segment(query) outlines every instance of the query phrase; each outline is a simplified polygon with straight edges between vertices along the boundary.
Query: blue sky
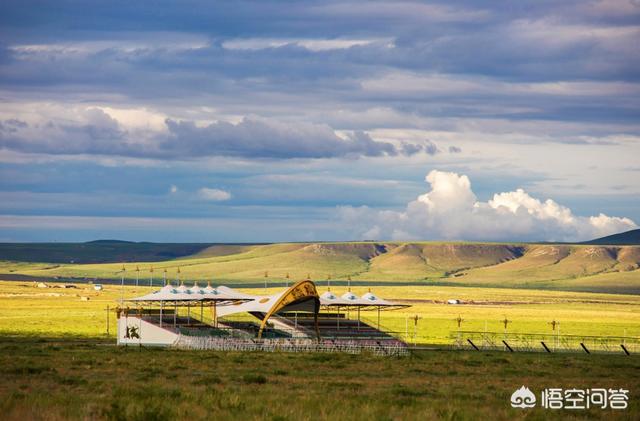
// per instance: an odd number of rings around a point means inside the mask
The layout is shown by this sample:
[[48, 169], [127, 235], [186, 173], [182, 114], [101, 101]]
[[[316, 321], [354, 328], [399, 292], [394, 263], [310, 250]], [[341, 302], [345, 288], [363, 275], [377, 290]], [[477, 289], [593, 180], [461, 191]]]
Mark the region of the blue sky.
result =
[[71, 1], [57, 2], [7, 1], [0, 3], [0, 241], [82, 241], [100, 238], [158, 241], [242, 242], [371, 239], [580, 240], [638, 227], [640, 215], [640, 1], [588, 1], [449, 2], [322, 1], [156, 2], [151, 3]]

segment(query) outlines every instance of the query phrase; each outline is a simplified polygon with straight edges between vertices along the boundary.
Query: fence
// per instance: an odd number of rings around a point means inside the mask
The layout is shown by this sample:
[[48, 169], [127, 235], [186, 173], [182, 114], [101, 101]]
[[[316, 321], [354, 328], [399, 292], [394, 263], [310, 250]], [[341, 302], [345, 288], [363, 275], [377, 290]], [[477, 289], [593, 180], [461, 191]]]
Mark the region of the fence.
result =
[[257, 340], [253, 339], [222, 338], [180, 335], [173, 347], [180, 349], [212, 350], [225, 351], [253, 351], [276, 352], [308, 352], [361, 354], [363, 352], [381, 356], [407, 356], [409, 352], [405, 344], [396, 340], [381, 341], [369, 340], [325, 340], [317, 341], [310, 339], [294, 339], [286, 338]]
[[640, 353], [640, 338], [624, 336], [590, 336], [576, 335], [542, 334], [513, 333], [501, 332], [456, 331], [451, 333], [450, 337], [453, 341], [453, 348], [458, 349], [492, 350], [542, 352], [565, 352], [598, 353], [621, 353], [629, 355]]

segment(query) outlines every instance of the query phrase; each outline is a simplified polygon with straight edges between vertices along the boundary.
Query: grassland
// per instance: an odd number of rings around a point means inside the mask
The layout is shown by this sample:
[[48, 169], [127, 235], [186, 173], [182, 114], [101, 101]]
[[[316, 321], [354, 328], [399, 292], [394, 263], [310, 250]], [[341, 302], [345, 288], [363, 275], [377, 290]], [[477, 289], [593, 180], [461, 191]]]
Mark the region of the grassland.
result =
[[[415, 333], [417, 342], [427, 344], [448, 344], [452, 333], [457, 330], [457, 317], [462, 317], [462, 330], [485, 330], [501, 332], [504, 328], [501, 322], [505, 317], [510, 320], [509, 331], [516, 333], [551, 333], [551, 320], [560, 321], [562, 333], [579, 335], [640, 336], [640, 296], [624, 295], [503, 289], [431, 286], [379, 286], [372, 289], [379, 296], [410, 303], [411, 307], [404, 310], [381, 312], [381, 325], [403, 337], [408, 333], [413, 342], [414, 328], [410, 319], [416, 315], [420, 317]], [[35, 288], [32, 283], [16, 282], [0, 282], [0, 335], [34, 336], [69, 336], [85, 338], [106, 337], [107, 306], [114, 307], [121, 296], [121, 287], [106, 285], [104, 291], [96, 292], [88, 284], [77, 284], [78, 289], [46, 288]], [[125, 298], [145, 294], [151, 288], [127, 286], [124, 293]], [[254, 294], [273, 293], [278, 289], [240, 289]], [[373, 312], [362, 312], [361, 316], [373, 323], [377, 323], [377, 314]], [[447, 299], [458, 299], [468, 303], [463, 305], [445, 305]], [[352, 291], [362, 295], [368, 288], [355, 286]], [[345, 287], [333, 287], [333, 292], [340, 294], [347, 292]], [[112, 336], [115, 319], [112, 311], [109, 315]], [[82, 301], [81, 297], [88, 297], [90, 301]], [[321, 293], [326, 287], [319, 286]]]
[[[109, 312], [111, 332], [106, 335], [107, 306], [114, 307], [122, 292], [119, 286], [105, 285], [104, 291], [95, 292], [89, 284], [76, 284], [77, 288], [38, 288], [31, 282], [0, 282], [0, 418], [8, 420], [40, 419], [45, 420], [90, 419], [138, 420], [191, 419], [257, 420], [354, 419], [370, 420], [445, 419], [457, 420], [494, 419], [637, 419], [640, 413], [640, 401], [635, 398], [640, 382], [640, 363], [637, 356], [612, 355], [548, 354], [442, 351], [420, 351], [407, 358], [381, 358], [368, 355], [237, 353], [185, 351], [138, 348], [125, 349], [114, 347], [115, 316]], [[640, 296], [512, 289], [435, 286], [380, 286], [372, 288], [379, 296], [411, 302], [413, 306], [405, 311], [382, 312], [382, 325], [403, 334], [408, 317], [419, 315], [417, 338], [420, 343], [447, 344], [451, 332], [457, 330], [455, 319], [461, 314], [465, 330], [502, 330], [500, 322], [505, 316], [511, 320], [510, 331], [549, 332], [551, 319], [560, 320], [564, 333], [602, 335], [640, 335]], [[512, 391], [524, 384], [538, 393], [546, 387], [580, 388], [607, 387], [631, 389], [629, 410], [623, 411], [593, 409], [585, 412], [511, 409], [508, 401]], [[123, 296], [131, 297], [149, 292], [149, 288], [126, 286]], [[454, 298], [471, 304], [447, 305], [442, 302]], [[275, 289], [243, 289], [257, 294]], [[367, 288], [353, 287], [354, 293], [363, 294]], [[363, 314], [365, 318], [375, 321], [376, 313]], [[334, 293], [344, 293], [347, 288], [333, 287]]]
[[139, 260], [156, 261], [196, 254], [210, 246], [209, 244], [189, 243], [160, 243], [132, 242], [112, 240], [100, 240], [83, 243], [0, 243], [0, 255], [4, 260], [45, 262], [50, 263], [94, 263], [114, 261], [127, 262]]
[[[98, 419], [127, 420], [211, 419], [230, 420], [416, 420], [430, 419], [463, 420], [492, 419], [500, 420], [599, 419], [637, 419], [640, 412], [640, 401], [635, 393], [640, 388], [640, 361], [622, 356], [480, 353], [435, 351], [416, 353], [410, 358], [388, 359], [364, 355], [233, 353], [118, 348], [95, 340], [74, 342], [42, 339], [36, 340], [4, 338], [0, 343], [0, 408], [3, 420], [39, 420]], [[578, 388], [601, 387], [631, 389], [629, 408], [625, 410], [556, 411], [539, 408], [528, 410], [512, 409], [509, 404], [510, 394], [524, 383], [537, 393], [547, 387]]]
[[[235, 285], [262, 282], [267, 271], [272, 281], [284, 281], [287, 274], [293, 279], [301, 279], [309, 276], [315, 280], [327, 279], [344, 280], [350, 278], [371, 283], [386, 282], [492, 287], [520, 288], [636, 294], [640, 293], [640, 246], [615, 246], [452, 243], [329, 243], [309, 244], [301, 243], [258, 245], [218, 245], [200, 248], [194, 253], [167, 260], [139, 260], [125, 264], [124, 277], [130, 281], [137, 277], [148, 282], [152, 266], [156, 281], [164, 276], [170, 279], [213, 280]], [[46, 256], [39, 254], [32, 261], [0, 260], [0, 274], [23, 275], [41, 278], [118, 279], [123, 275], [121, 262], [103, 263], [46, 263]], [[0, 247], [0, 259], [6, 259]], [[121, 254], [109, 255], [112, 260]], [[145, 256], [133, 253], [134, 258]]]

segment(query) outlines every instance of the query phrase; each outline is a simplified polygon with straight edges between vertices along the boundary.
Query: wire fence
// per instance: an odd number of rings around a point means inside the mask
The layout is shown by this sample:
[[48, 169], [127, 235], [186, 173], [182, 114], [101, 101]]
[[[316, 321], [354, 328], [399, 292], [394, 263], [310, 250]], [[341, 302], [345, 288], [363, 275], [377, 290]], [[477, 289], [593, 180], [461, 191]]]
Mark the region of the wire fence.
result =
[[475, 331], [459, 331], [451, 333], [452, 347], [456, 349], [487, 350], [503, 350], [509, 352], [523, 351], [534, 352], [560, 353], [577, 352], [589, 354], [594, 353], [640, 354], [640, 337], [620, 336], [595, 336], [577, 335], [549, 334], [521, 333]]

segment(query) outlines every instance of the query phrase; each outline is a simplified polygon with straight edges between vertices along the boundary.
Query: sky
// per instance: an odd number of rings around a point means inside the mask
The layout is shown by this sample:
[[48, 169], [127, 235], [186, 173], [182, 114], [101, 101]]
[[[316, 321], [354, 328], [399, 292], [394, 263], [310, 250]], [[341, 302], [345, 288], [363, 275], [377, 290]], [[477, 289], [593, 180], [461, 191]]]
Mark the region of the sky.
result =
[[250, 242], [378, 240], [576, 241], [638, 228], [640, 212], [640, 0], [594, 1], [585, 0], [488, 2], [334, 1], [135, 2], [6, 0], [0, 3], [0, 242], [121, 240], [171, 242]]

